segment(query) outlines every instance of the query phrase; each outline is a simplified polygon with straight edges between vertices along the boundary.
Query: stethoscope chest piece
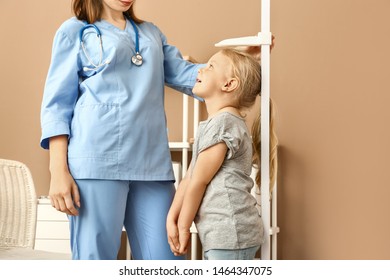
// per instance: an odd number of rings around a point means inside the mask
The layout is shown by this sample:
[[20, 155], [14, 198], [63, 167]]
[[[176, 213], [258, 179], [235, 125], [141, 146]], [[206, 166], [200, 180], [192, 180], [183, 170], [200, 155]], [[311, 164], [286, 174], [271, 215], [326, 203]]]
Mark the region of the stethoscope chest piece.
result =
[[137, 52], [136, 54], [132, 56], [131, 60], [133, 64], [137, 66], [141, 66], [143, 62], [143, 57]]

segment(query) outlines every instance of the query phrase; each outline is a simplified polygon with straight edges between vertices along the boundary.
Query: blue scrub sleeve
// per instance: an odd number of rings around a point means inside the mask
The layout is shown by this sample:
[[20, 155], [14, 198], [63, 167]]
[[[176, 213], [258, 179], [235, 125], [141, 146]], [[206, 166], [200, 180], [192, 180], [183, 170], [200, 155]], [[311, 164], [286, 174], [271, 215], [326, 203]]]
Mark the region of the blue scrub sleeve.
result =
[[204, 64], [195, 64], [184, 60], [180, 52], [177, 48], [173, 46], [168, 44], [166, 37], [161, 31], [159, 31], [162, 40], [164, 57], [164, 67], [165, 81], [166, 85], [174, 89], [184, 93], [197, 99], [203, 102], [203, 99], [193, 94], [192, 90], [195, 84], [198, 71], [198, 69], [204, 67]]
[[78, 87], [79, 83], [78, 70], [78, 59], [79, 43], [73, 41], [63, 32], [57, 30], [53, 43], [51, 63], [49, 69], [45, 85], [41, 109], [41, 126], [42, 132], [40, 146], [45, 149], [49, 149], [49, 138], [58, 135], [70, 135], [70, 125], [73, 113], [74, 107], [78, 97]]

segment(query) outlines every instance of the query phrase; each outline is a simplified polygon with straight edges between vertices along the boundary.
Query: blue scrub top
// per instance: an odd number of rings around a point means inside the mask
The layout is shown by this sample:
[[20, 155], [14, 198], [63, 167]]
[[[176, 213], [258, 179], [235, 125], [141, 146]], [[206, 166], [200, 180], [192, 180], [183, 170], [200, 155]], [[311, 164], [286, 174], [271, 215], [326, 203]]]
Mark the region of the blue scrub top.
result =
[[[135, 32], [131, 23], [127, 20], [126, 29], [122, 30], [103, 20], [95, 23], [102, 33], [103, 49], [103, 61], [109, 60], [111, 62], [96, 70], [88, 70], [83, 67], [92, 67], [82, 50], [79, 39], [79, 31], [86, 24], [73, 17], [62, 24], [55, 35], [52, 52], [52, 58], [44, 90], [41, 113], [41, 124], [42, 128], [41, 147], [49, 149], [49, 138], [58, 135], [69, 135], [68, 162], [71, 174], [76, 179], [146, 180], [174, 180], [168, 142], [164, 104], [164, 83], [193, 97], [192, 89], [196, 79], [198, 69], [203, 65], [192, 64], [184, 60], [177, 48], [167, 44], [166, 38], [154, 24], [147, 22], [138, 25], [140, 52], [144, 59], [142, 66], [136, 66], [131, 63], [131, 58], [135, 52]], [[95, 64], [99, 61], [100, 50], [95, 31], [91, 28], [86, 30], [83, 37], [87, 53]]]

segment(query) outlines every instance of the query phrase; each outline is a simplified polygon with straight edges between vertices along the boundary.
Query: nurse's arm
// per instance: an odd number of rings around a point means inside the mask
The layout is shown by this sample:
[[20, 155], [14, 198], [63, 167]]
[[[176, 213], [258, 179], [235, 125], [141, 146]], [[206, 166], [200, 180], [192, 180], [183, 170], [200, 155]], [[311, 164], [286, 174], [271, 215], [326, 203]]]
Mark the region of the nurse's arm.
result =
[[69, 215], [78, 215], [78, 211], [76, 207], [80, 207], [80, 197], [78, 188], [74, 180], [69, 171], [67, 160], [68, 135], [58, 135], [60, 136], [51, 137], [49, 141], [50, 161], [50, 170], [51, 176], [49, 196], [53, 207], [54, 207], [59, 211], [63, 212]]
[[227, 146], [223, 141], [204, 150], [200, 153], [194, 166], [191, 178], [185, 191], [183, 202], [178, 220], [178, 224], [180, 247], [180, 253], [182, 254], [186, 252], [189, 238], [190, 236], [190, 228], [201, 203], [207, 186], [220, 168], [225, 158], [227, 150]]

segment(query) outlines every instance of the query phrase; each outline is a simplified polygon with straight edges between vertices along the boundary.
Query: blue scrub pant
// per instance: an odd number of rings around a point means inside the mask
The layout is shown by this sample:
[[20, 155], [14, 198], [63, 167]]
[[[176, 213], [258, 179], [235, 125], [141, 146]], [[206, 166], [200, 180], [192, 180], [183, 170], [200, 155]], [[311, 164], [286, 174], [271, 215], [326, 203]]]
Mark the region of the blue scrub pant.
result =
[[132, 258], [138, 260], [155, 259], [184, 259], [180, 257], [174, 257], [167, 242], [166, 217], [175, 193], [175, 188], [173, 182], [163, 181], [121, 181], [99, 180], [76, 180], [80, 192], [81, 204], [79, 211], [79, 216], [70, 216], [71, 246], [73, 259], [89, 259], [111, 260], [116, 259], [121, 241], [122, 228], [125, 227], [130, 243]]

